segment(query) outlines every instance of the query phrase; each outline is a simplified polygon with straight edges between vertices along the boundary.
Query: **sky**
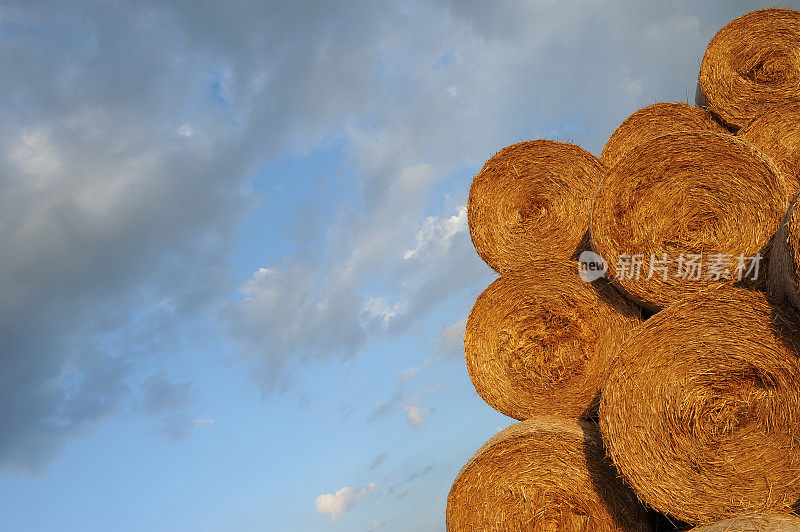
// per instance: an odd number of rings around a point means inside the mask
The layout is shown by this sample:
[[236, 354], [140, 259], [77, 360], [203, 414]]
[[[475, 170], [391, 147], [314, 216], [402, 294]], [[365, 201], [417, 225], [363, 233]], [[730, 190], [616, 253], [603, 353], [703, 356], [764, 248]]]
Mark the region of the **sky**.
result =
[[514, 421], [490, 409], [474, 392], [462, 357], [464, 321], [476, 297], [496, 276], [474, 253], [467, 230], [465, 205], [471, 178], [498, 149], [521, 140], [545, 138], [576, 143], [597, 155], [614, 128], [636, 109], [660, 101], [693, 101], [698, 67], [708, 41], [727, 20], [773, 2], [584, 1], [270, 2], [1, 1], [0, 5], [0, 326], [0, 531], [154, 531], [443, 531], [446, 495], [457, 471], [488, 438]]

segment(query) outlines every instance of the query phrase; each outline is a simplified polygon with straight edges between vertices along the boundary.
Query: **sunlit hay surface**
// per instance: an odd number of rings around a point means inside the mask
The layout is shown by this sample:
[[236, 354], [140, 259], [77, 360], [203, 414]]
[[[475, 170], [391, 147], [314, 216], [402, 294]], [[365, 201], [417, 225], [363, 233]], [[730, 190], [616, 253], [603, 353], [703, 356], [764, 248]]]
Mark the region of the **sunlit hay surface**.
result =
[[800, 379], [797, 350], [800, 345], [799, 317], [795, 309], [767, 298], [764, 294], [734, 287], [721, 287], [677, 303], [649, 319], [628, 337], [615, 361], [603, 391], [600, 408], [600, 425], [610, 457], [641, 499], [655, 509], [689, 523], [704, 524], [744, 514], [774, 510], [788, 512], [797, 506], [800, 495]]
[[781, 223], [779, 230], [775, 236], [769, 266], [768, 291], [774, 296], [791, 302], [796, 308], [800, 308], [800, 204], [795, 197]]
[[733, 20], [719, 30], [709, 43], [701, 64], [698, 82], [710, 109], [734, 129], [744, 126], [752, 120], [776, 106], [791, 100], [800, 101], [800, 12], [786, 9], [765, 9], [746, 14]]
[[547, 257], [568, 258], [574, 255], [583, 241], [588, 225], [588, 215], [593, 191], [603, 178], [604, 170], [598, 158], [577, 146], [548, 140], [533, 140], [508, 146], [489, 159], [473, 181], [468, 199], [468, 219], [471, 238], [477, 252], [489, 266], [501, 273], [524, 267], [531, 259]]
[[790, 201], [800, 189], [800, 102], [791, 102], [765, 112], [739, 131], [737, 136], [753, 144], [764, 154], [771, 159], [782, 173], [786, 181], [787, 195]]
[[613, 469], [605, 458], [597, 426], [589, 422], [569, 421], [547, 417], [532, 419], [515, 424], [491, 438], [461, 470], [454, 482], [448, 496], [446, 514], [447, 530], [451, 532], [495, 531], [499, 532], [516, 531], [547, 532], [567, 531], [582, 532], [632, 531], [643, 532], [647, 530], [644, 510], [630, 491], [619, 482]]
[[[733, 275], [737, 258], [768, 254], [768, 245], [787, 208], [784, 180], [774, 165], [753, 146], [733, 136], [709, 132], [684, 132], [661, 136], [633, 149], [609, 171], [594, 200], [591, 217], [592, 246], [608, 261], [609, 277], [632, 298], [651, 310], [657, 310], [682, 297], [706, 288], [737, 282], [738, 276]], [[700, 262], [707, 265], [720, 255], [728, 256], [731, 262], [728, 279], [713, 280], [703, 271], [700, 280], [678, 275], [679, 258], [700, 254]], [[630, 272], [620, 271], [617, 266], [623, 256], [642, 255], [646, 267], [654, 255], [658, 260], [665, 255], [672, 263], [666, 275], [655, 270], [648, 280], [649, 270], [645, 268], [638, 279]], [[764, 264], [760, 264], [759, 281], [765, 279]]]
[[692, 532], [800, 532], [800, 518], [792, 515], [766, 514], [768, 515], [746, 516], [726, 520], [710, 525], [693, 528]]
[[711, 131], [719, 133], [727, 133], [726, 129], [714, 119], [712, 115], [703, 109], [684, 103], [667, 103], [661, 102], [639, 109], [627, 118], [613, 133], [603, 148], [600, 160], [607, 168], [611, 168], [630, 150], [654, 138], [671, 133], [701, 130]]
[[563, 259], [547, 261], [541, 260], [530, 263], [523, 273], [509, 273], [495, 280], [478, 298], [468, 318], [464, 343], [468, 371], [477, 392], [492, 407], [514, 419], [524, 419], [538, 415], [555, 415], [572, 418], [586, 417], [596, 411], [597, 396], [612, 356], [630, 331], [641, 322], [640, 309], [617, 293], [607, 282], [599, 280], [589, 284], [580, 280], [576, 263]]

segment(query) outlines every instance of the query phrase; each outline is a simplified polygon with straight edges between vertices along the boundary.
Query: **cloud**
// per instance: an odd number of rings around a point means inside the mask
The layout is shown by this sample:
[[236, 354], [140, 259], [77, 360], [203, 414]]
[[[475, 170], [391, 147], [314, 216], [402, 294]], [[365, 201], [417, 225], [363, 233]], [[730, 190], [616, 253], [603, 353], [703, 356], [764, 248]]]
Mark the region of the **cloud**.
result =
[[[399, 335], [445, 302], [472, 294], [487, 284], [491, 274], [472, 251], [462, 209], [470, 176], [496, 149], [524, 138], [544, 136], [577, 142], [598, 153], [609, 133], [638, 106], [693, 95], [698, 62], [710, 37], [727, 19], [765, 3], [728, 2], [723, 5], [624, 1], [616, 3], [550, 2], [487, 4], [462, 0], [400, 6], [372, 3], [271, 2], [228, 5], [205, 3], [193, 10], [154, 0], [146, 9], [127, 3], [5, 2], [2, 17], [17, 29], [0, 33], [0, 60], [13, 75], [0, 78], [2, 129], [0, 133], [0, 282], [4, 296], [0, 302], [0, 466], [36, 472], [57, 456], [67, 439], [84, 433], [97, 421], [137, 407], [136, 385], [153, 373], [154, 354], [168, 355], [189, 336], [192, 320], [219, 314], [266, 396], [287, 389], [298, 366], [333, 357], [346, 359], [359, 351], [371, 335]], [[341, 147], [351, 192], [325, 222], [315, 249], [289, 250], [243, 284], [241, 300], [231, 303], [228, 264], [236, 229], [248, 209], [245, 180], [275, 157], [305, 154], [332, 144]], [[293, 231], [298, 246], [308, 243], [309, 230]], [[454, 195], [441, 202], [442, 190]]]
[[372, 470], [380, 466], [385, 460], [388, 456], [390, 452], [386, 451], [385, 452], [378, 454], [373, 460], [370, 466], [371, 471]]
[[370, 483], [369, 485], [355, 490], [349, 487], [344, 487], [334, 493], [328, 493], [321, 495], [316, 498], [316, 511], [321, 514], [329, 514], [332, 522], [338, 520], [343, 514], [357, 503], [364, 499], [380, 486], [376, 483]]
[[169, 443], [178, 444], [184, 441], [196, 430], [201, 427], [213, 425], [215, 420], [209, 418], [193, 418], [184, 412], [178, 412], [162, 416], [155, 426], [156, 433], [165, 438]]
[[398, 492], [397, 490], [402, 487], [413, 482], [418, 479], [427, 475], [435, 469], [434, 465], [430, 464], [422, 469], [415, 472], [410, 475], [403, 480], [397, 483], [392, 485], [387, 488], [387, 494], [395, 498], [399, 498], [407, 495], [410, 491], [407, 487]]
[[[699, 57], [722, 19], [738, 13], [740, 4], [715, 9], [690, 5], [629, 2], [585, 4], [579, 2], [505, 3], [488, 9], [480, 2], [449, 1], [389, 12], [370, 7], [317, 10], [305, 29], [306, 38], [287, 42], [293, 65], [280, 85], [247, 74], [271, 71], [236, 39], [222, 48], [237, 46], [244, 58], [229, 65], [231, 99], [244, 98], [253, 103], [252, 130], [276, 123], [262, 119], [275, 112], [288, 126], [272, 128], [286, 141], [312, 149], [323, 138], [338, 140], [345, 155], [344, 169], [356, 184], [355, 197], [329, 218], [313, 252], [292, 253], [263, 266], [273, 272], [254, 287], [241, 303], [231, 305], [228, 314], [229, 329], [249, 361], [265, 396], [286, 390], [299, 366], [334, 357], [349, 359], [374, 335], [398, 335], [456, 297], [468, 305], [493, 276], [473, 251], [467, 229], [465, 203], [470, 176], [500, 147], [525, 138], [546, 137], [575, 142], [598, 154], [611, 131], [636, 108], [660, 100], [675, 100], [693, 96]], [[350, 30], [315, 39], [312, 29], [338, 23]], [[277, 105], [318, 113], [314, 121], [299, 116], [283, 117]], [[437, 352], [439, 357], [456, 356], [451, 332]], [[305, 229], [294, 236], [297, 246], [310, 241]], [[287, 35], [285, 28], [277, 28], [277, 40]], [[441, 190], [453, 194], [442, 203]], [[289, 8], [276, 17], [296, 14]], [[287, 315], [309, 318], [288, 321]]]
[[[340, 141], [346, 156], [345, 169], [357, 184], [356, 197], [332, 216], [310, 259], [292, 254], [265, 266], [273, 272], [248, 294], [228, 311], [229, 328], [251, 364], [265, 395], [285, 390], [298, 366], [335, 356], [345, 359], [360, 351], [372, 335], [399, 335], [453, 298], [468, 305], [493, 276], [473, 251], [467, 228], [465, 203], [470, 176], [500, 147], [525, 138], [544, 136], [577, 142], [598, 153], [609, 133], [634, 109], [660, 99], [673, 99], [693, 94], [698, 59], [717, 25], [706, 20], [723, 16], [706, 7], [627, 2], [586, 5], [579, 2], [486, 5], [461, 1], [416, 5], [414, 9], [386, 12], [363, 6], [356, 13], [346, 8], [320, 10], [309, 22], [305, 34], [339, 20], [351, 31], [326, 34], [324, 46], [313, 37], [292, 41], [290, 48], [298, 68], [279, 86], [246, 82], [249, 72], [264, 72], [250, 50], [243, 51], [247, 59], [231, 64], [231, 93], [248, 96], [255, 106], [254, 123], [267, 112], [257, 109], [268, 87], [271, 100], [319, 114], [314, 124], [297, 119], [281, 133], [284, 139], [307, 139], [306, 146], [327, 135]], [[444, 332], [436, 356], [454, 356], [454, 329]], [[287, 314], [309, 318], [288, 323]], [[421, 40], [406, 37], [412, 27]], [[442, 203], [441, 189], [453, 194]], [[299, 245], [310, 237], [296, 236]]]
[[204, 418], [197, 418], [192, 420], [192, 424], [196, 427], [198, 427], [212, 425], [215, 423], [215, 420], [211, 418], [207, 417], [202, 417]]
[[427, 409], [424, 409], [415, 404], [406, 404], [402, 406], [406, 413], [408, 423], [410, 424], [413, 429], [419, 427], [429, 414], [431, 412]]
[[413, 322], [456, 294], [474, 290], [475, 286], [488, 280], [489, 270], [480, 260], [474, 250], [468, 233], [466, 208], [461, 204], [453, 214], [427, 217], [422, 222], [415, 235], [415, 246], [405, 251], [393, 267], [393, 284], [392, 303], [387, 302], [386, 296], [373, 296], [370, 302], [379, 301], [382, 312], [370, 312], [381, 318], [372, 322], [372, 330], [394, 334], [402, 332]]
[[435, 412], [434, 408], [424, 408], [419, 405], [420, 400], [427, 395], [435, 394], [443, 388], [446, 383], [442, 382], [434, 387], [429, 387], [425, 389], [419, 394], [406, 397], [405, 393], [402, 389], [398, 389], [391, 398], [385, 401], [381, 400], [377, 401], [375, 405], [367, 417], [367, 422], [372, 423], [379, 419], [402, 413], [411, 429], [417, 429], [429, 416]]
[[466, 317], [448, 326], [439, 328], [438, 335], [432, 342], [434, 349], [434, 356], [426, 360], [426, 364], [443, 360], [460, 357], [464, 355], [464, 338], [467, 319]]
[[156, 427], [157, 433], [164, 437], [169, 442], [175, 444], [182, 442], [186, 439], [195, 427], [191, 419], [186, 415], [182, 413], [177, 413], [165, 416], [159, 421]]
[[385, 522], [381, 521], [374, 520], [371, 522], [371, 526], [370, 531], [374, 531], [383, 528], [386, 524]]
[[[68, 438], [84, 434], [96, 421], [140, 407], [136, 384], [146, 377], [154, 353], [169, 354], [177, 344], [182, 322], [185, 326], [225, 292], [226, 253], [245, 200], [238, 185], [253, 157], [242, 154], [227, 121], [193, 96], [209, 70], [200, 55], [196, 64], [174, 62], [187, 52], [181, 34], [166, 27], [137, 24], [144, 14], [120, 5], [94, 8], [41, 3], [34, 6], [11, 3], [4, 8], [4, 17], [20, 30], [0, 34], [0, 61], [16, 74], [0, 80], [0, 91], [9, 96], [0, 105], [4, 121], [0, 141], [0, 246], [5, 251], [0, 273], [4, 296], [0, 302], [0, 350], [3, 366], [0, 397], [0, 468], [38, 473], [57, 456]], [[175, 123], [198, 117], [191, 138], [176, 134]]]
[[261, 268], [240, 289], [245, 299], [230, 310], [227, 318], [230, 329], [239, 340], [245, 355], [255, 362], [254, 374], [267, 394], [287, 386], [285, 367], [301, 354], [314, 358], [323, 358], [337, 352], [343, 356], [351, 356], [364, 341], [364, 333], [358, 323], [361, 301], [352, 278], [344, 274], [333, 284], [321, 284], [314, 263], [298, 258], [291, 258], [288, 263], [275, 268]]
[[424, 468], [412, 474], [404, 480], [401, 484], [409, 483], [417, 479], [426, 475], [431, 472], [435, 469], [435, 465], [429, 465]]
[[405, 488], [400, 491], [395, 493], [392, 495], [392, 499], [399, 499], [404, 497], [410, 493], [410, 490], [407, 488]]
[[160, 414], [180, 409], [190, 404], [194, 397], [194, 386], [190, 383], [186, 382], [182, 383], [174, 383], [167, 379], [163, 371], [149, 377], [141, 386], [142, 394], [142, 407], [145, 412], [152, 414]]
[[367, 422], [371, 423], [378, 419], [397, 411], [401, 404], [404, 395], [402, 390], [398, 390], [388, 401], [377, 401], [367, 418]]
[[420, 369], [419, 366], [415, 366], [404, 369], [398, 372], [398, 377], [402, 382], [406, 383], [419, 373]]
[[[413, 396], [404, 400], [404, 394], [402, 390], [398, 390], [388, 401], [377, 401], [367, 418], [367, 422], [371, 423], [381, 418], [390, 416], [397, 413], [402, 412], [406, 418], [407, 422], [412, 429], [418, 428], [433, 411], [433, 409], [423, 408], [418, 405], [421, 395]], [[428, 391], [434, 394], [439, 388]]]
[[[288, 369], [296, 362], [322, 359], [335, 354], [346, 358], [356, 353], [370, 334], [398, 334], [454, 294], [474, 291], [474, 286], [485, 281], [488, 270], [475, 255], [466, 228], [466, 210], [460, 206], [454, 215], [427, 218], [417, 232], [415, 247], [405, 251], [386, 248], [386, 239], [398, 236], [377, 233], [373, 224], [368, 234], [360, 235], [360, 244], [342, 265], [333, 265], [331, 273], [322, 273], [318, 264], [289, 258], [287, 265], [260, 269], [240, 288], [245, 300], [231, 308], [228, 316], [230, 329], [248, 355], [256, 364], [255, 373], [266, 395], [285, 389]], [[364, 294], [362, 280], [368, 279], [373, 268], [372, 263], [395, 255], [395, 262], [389, 263], [393, 290], [381, 296]], [[399, 211], [394, 217], [408, 217]], [[396, 231], [396, 224], [387, 226]], [[405, 379], [414, 375], [404, 374]]]
[[149, 416], [159, 416], [160, 420], [155, 425], [156, 432], [172, 443], [179, 443], [185, 440], [193, 430], [202, 424], [197, 422], [205, 420], [194, 420], [184, 411], [195, 399], [195, 386], [187, 382], [175, 383], [167, 379], [164, 372], [160, 371], [147, 379], [140, 386], [141, 394], [140, 409]]

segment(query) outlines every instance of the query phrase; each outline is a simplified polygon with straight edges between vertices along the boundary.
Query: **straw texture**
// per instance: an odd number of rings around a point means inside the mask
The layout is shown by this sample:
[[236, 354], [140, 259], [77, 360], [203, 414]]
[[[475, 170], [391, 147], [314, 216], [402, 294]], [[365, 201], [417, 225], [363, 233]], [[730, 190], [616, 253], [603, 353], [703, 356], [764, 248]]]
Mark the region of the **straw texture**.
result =
[[678, 132], [704, 130], [720, 133], [727, 133], [726, 129], [715, 120], [712, 115], [703, 109], [684, 103], [670, 103], [662, 102], [639, 109], [627, 118], [613, 133], [603, 148], [600, 160], [607, 168], [611, 168], [628, 152], [635, 147], [661, 135]]
[[[591, 217], [592, 246], [607, 261], [609, 277], [632, 298], [650, 310], [658, 310], [681, 297], [706, 288], [748, 280], [755, 276], [745, 277], [742, 270], [736, 275], [737, 259], [767, 253], [770, 240], [778, 227], [787, 207], [784, 180], [774, 165], [751, 145], [733, 136], [709, 132], [684, 132], [661, 136], [633, 149], [610, 170], [594, 201]], [[698, 264], [707, 266], [691, 272], [686, 266], [690, 257], [695, 256]], [[643, 266], [637, 275], [632, 257], [637, 257]], [[649, 266], [666, 258], [661, 271]], [[712, 263], [721, 266], [715, 271], [707, 269]], [[758, 278], [766, 278], [759, 270]]]
[[597, 396], [612, 356], [627, 335], [642, 320], [639, 308], [621, 296], [603, 279], [588, 284], [580, 280], [576, 263], [563, 259], [530, 263], [524, 274], [507, 274], [495, 280], [478, 298], [468, 318], [464, 342], [467, 367], [476, 391], [492, 407], [514, 419], [525, 419], [538, 415], [555, 415], [572, 418], [584, 417], [596, 411]]
[[779, 230], [775, 236], [769, 265], [768, 288], [771, 295], [787, 300], [793, 304], [796, 308], [800, 308], [800, 203], [798, 203], [798, 196], [794, 199], [782, 221]]
[[800, 103], [792, 102], [772, 109], [761, 115], [740, 130], [737, 135], [741, 138], [755, 145], [760, 151], [771, 159], [782, 172], [786, 182], [787, 194], [790, 201], [800, 189]]
[[519, 531], [545, 532], [568, 531], [580, 532], [647, 531], [644, 509], [637, 502], [632, 493], [619, 482], [613, 469], [605, 459], [601, 440], [596, 425], [588, 422], [567, 421], [553, 418], [534, 418], [511, 426], [490, 439], [460, 471], [448, 495], [446, 513], [447, 531], [452, 532], [491, 531], [496, 532]]
[[692, 529], [692, 532], [800, 532], [800, 519], [792, 515], [774, 515], [748, 516], [730, 519], [715, 524]]
[[642, 500], [657, 510], [692, 524], [705, 524], [740, 515], [770, 511], [789, 512], [800, 497], [800, 376], [797, 353], [800, 346], [799, 316], [796, 310], [768, 299], [764, 294], [733, 287], [723, 287], [679, 302], [649, 319], [626, 340], [605, 384], [600, 409], [600, 425], [609, 456]]
[[701, 64], [698, 82], [710, 109], [734, 129], [744, 126], [756, 117], [789, 100], [800, 101], [800, 12], [786, 9], [764, 9], [741, 16], [728, 23], [710, 41]]
[[548, 140], [535, 140], [520, 143], [504, 148], [490, 159], [473, 181], [468, 199], [468, 219], [471, 238], [477, 252], [489, 266], [501, 273], [519, 269], [532, 259], [546, 257], [572, 257], [585, 241], [592, 193], [603, 178], [604, 170], [598, 158], [577, 146]]

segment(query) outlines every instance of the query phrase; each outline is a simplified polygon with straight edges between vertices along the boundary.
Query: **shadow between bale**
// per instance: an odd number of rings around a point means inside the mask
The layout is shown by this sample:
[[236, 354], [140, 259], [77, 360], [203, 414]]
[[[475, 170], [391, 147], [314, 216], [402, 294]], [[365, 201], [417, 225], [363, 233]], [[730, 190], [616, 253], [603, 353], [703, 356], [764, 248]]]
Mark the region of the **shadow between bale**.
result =
[[793, 200], [781, 222], [779, 229], [773, 238], [772, 251], [772, 256], [769, 262], [767, 285], [768, 292], [774, 297], [788, 302], [800, 309], [800, 203], [798, 203], [799, 193]]

